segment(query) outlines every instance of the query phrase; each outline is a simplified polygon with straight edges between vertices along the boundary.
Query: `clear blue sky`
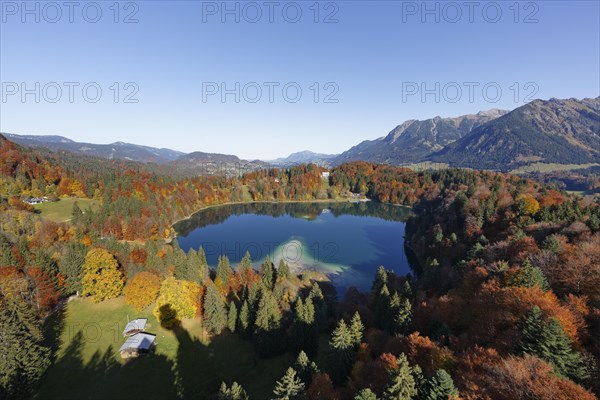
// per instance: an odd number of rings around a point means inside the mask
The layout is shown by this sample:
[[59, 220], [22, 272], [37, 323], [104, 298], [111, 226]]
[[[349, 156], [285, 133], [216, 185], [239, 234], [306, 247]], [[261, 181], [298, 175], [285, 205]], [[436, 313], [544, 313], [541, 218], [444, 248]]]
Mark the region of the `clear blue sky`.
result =
[[[121, 141], [182, 150], [227, 153], [250, 159], [269, 159], [306, 149], [326, 153], [338, 153], [365, 139], [379, 138], [407, 119], [426, 119], [437, 115], [454, 116], [494, 108], [513, 109], [523, 104], [530, 94], [539, 99], [600, 96], [600, 9], [598, 1], [543, 1], [518, 3], [518, 16], [513, 1], [477, 2], [472, 14], [466, 2], [426, 2], [432, 14], [423, 14], [423, 2], [383, 1], [355, 1], [319, 2], [319, 16], [315, 15], [314, 1], [274, 2], [272, 20], [264, 0], [252, 4], [227, 2], [228, 9], [239, 7], [239, 24], [235, 15], [223, 13], [223, 2], [179, 1], [154, 1], [122, 2], [116, 20], [113, 0], [100, 3], [102, 14], [97, 23], [87, 22], [96, 19], [96, 9], [87, 2], [77, 3], [70, 22], [69, 8], [61, 7], [61, 17], [53, 7], [38, 2], [40, 22], [24, 11], [21, 2], [1, 1], [0, 54], [0, 80], [2, 84], [0, 131], [21, 134], [59, 134], [76, 140], [98, 143]], [[210, 82], [224, 83], [232, 90], [240, 82], [240, 103], [235, 102], [235, 94], [209, 96]], [[88, 98], [83, 98], [82, 85], [94, 81], [103, 91], [98, 102], [92, 103], [95, 87], [88, 88]], [[300, 100], [294, 104], [295, 88], [289, 85], [286, 100], [281, 87], [293, 81], [303, 90]], [[439, 102], [432, 93], [421, 99], [421, 83], [434, 91], [439, 81]], [[33, 93], [22, 98], [22, 84], [36, 92], [35, 82], [40, 83], [38, 104]], [[124, 103], [124, 96], [137, 88], [136, 103]], [[273, 102], [269, 102], [269, 88], [263, 82], [275, 82]], [[258, 82], [263, 95], [255, 104], [256, 90], [250, 82]], [[71, 103], [66, 82], [77, 82]], [[117, 104], [114, 100], [114, 81], [121, 87]], [[472, 100], [465, 82], [474, 82]], [[56, 84], [61, 87], [62, 96], [56, 103]], [[335, 91], [336, 104], [324, 101]], [[123, 23], [130, 13], [138, 23]], [[258, 5], [263, 14], [252, 24]], [[314, 82], [321, 84], [316, 103]], [[303, 15], [293, 24], [296, 17], [297, 3]], [[37, 2], [27, 2], [29, 8], [34, 10]], [[497, 86], [503, 90], [499, 97], [495, 92]], [[481, 91], [488, 84], [487, 98]], [[460, 97], [453, 82], [462, 89]], [[496, 16], [498, 4], [503, 15]]]

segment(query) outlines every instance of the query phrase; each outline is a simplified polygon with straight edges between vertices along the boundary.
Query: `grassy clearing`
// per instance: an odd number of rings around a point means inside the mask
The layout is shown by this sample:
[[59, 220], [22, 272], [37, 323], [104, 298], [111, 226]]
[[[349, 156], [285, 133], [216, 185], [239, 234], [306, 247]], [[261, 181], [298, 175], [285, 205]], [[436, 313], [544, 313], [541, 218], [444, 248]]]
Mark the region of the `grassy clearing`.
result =
[[543, 172], [566, 171], [582, 169], [585, 169], [600, 165], [596, 163], [582, 164], [565, 164], [545, 163], [537, 162], [539, 163], [534, 163], [524, 166], [518, 168], [509, 172], [516, 174], [532, 172]]
[[84, 211], [89, 207], [94, 211], [98, 209], [99, 205], [98, 201], [92, 199], [74, 198], [62, 198], [57, 202], [48, 202], [34, 205], [34, 208], [40, 212], [42, 217], [49, 219], [56, 222], [64, 222], [70, 220], [72, 215], [72, 209], [75, 202], [77, 202], [80, 208]]
[[[251, 341], [244, 340], [236, 335], [226, 333], [208, 342], [199, 319], [184, 321], [181, 329], [174, 331], [163, 329], [152, 314], [151, 308], [139, 313], [125, 303], [123, 297], [94, 305], [89, 299], [77, 299], [68, 303], [63, 313], [48, 320], [46, 333], [49, 344], [56, 349], [56, 359], [47, 372], [40, 389], [37, 399], [63, 399], [67, 398], [88, 399], [137, 399], [206, 398], [217, 391], [222, 381], [228, 382], [237, 381], [245, 388], [253, 399], [265, 399], [271, 396], [275, 382], [283, 376], [285, 369], [295, 361], [289, 353], [270, 359], [258, 359]], [[117, 351], [124, 341], [121, 333], [128, 318], [148, 317], [148, 332], [156, 334], [157, 346], [154, 354], [127, 361], [121, 360]], [[327, 338], [323, 336], [321, 347], [326, 353]]]

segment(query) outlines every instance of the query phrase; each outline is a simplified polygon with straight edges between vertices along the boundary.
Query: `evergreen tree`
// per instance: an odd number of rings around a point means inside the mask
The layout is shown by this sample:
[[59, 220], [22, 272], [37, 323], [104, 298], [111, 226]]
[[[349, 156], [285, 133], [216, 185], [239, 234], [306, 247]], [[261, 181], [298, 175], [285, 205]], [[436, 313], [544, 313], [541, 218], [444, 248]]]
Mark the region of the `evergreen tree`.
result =
[[408, 299], [412, 298], [413, 295], [411, 285], [408, 279], [404, 282], [401, 292], [402, 290], [402, 295], [403, 297]]
[[54, 285], [56, 285], [57, 281], [58, 267], [55, 261], [53, 260], [45, 249], [39, 249], [35, 251], [35, 258], [34, 265], [38, 267], [42, 270], [47, 273], [51, 280]]
[[359, 313], [355, 312], [350, 324], [350, 330], [355, 347], [358, 347], [362, 341], [364, 329], [364, 326], [361, 320]]
[[381, 288], [379, 295], [376, 297], [375, 306], [375, 324], [377, 328], [382, 329], [388, 329], [390, 325], [389, 318], [391, 314], [390, 310], [391, 306], [391, 300], [389, 291], [385, 283]]
[[534, 355], [552, 364], [559, 375], [581, 382], [589, 377], [589, 372], [583, 362], [581, 354], [573, 350], [569, 339], [558, 320], [553, 318], [547, 321], [539, 307], [535, 306], [528, 313], [522, 325], [522, 332], [521, 351], [524, 353]]
[[319, 369], [315, 362], [311, 361], [310, 360], [305, 352], [301, 351], [298, 356], [294, 366], [297, 372], [300, 379], [308, 386], [311, 384], [313, 375], [319, 373]]
[[242, 283], [245, 287], [246, 286], [248, 285], [247, 278], [248, 274], [252, 269], [251, 258], [250, 254], [247, 250], [245, 254], [243, 257], [240, 262], [238, 269], [238, 273], [241, 278]]
[[412, 307], [410, 301], [407, 299], [401, 299], [396, 292], [391, 301], [390, 312], [391, 316], [390, 327], [390, 333], [395, 335], [404, 334], [408, 333], [408, 328], [411, 322], [412, 318]]
[[279, 266], [277, 270], [277, 277], [283, 279], [289, 279], [290, 277], [290, 270], [288, 264], [284, 262], [283, 258], [279, 261]]
[[231, 387], [227, 387], [227, 385], [223, 382], [221, 385], [220, 390], [217, 397], [217, 400], [249, 400], [249, 397], [244, 389], [236, 382], [232, 383]]
[[227, 314], [224, 301], [216, 286], [210, 281], [206, 288], [206, 292], [204, 300], [204, 324], [207, 330], [212, 333], [217, 334], [221, 333], [223, 329], [227, 326]]
[[250, 324], [250, 312], [247, 300], [244, 300], [239, 315], [239, 326], [242, 333], [248, 333]]
[[174, 268], [174, 274], [177, 279], [184, 280], [188, 278], [188, 261], [187, 257], [185, 253], [179, 246], [177, 240], [173, 240], [172, 243], [173, 250], [168, 254], [168, 264]]
[[40, 325], [31, 305], [22, 300], [8, 299], [0, 294], [0, 397], [9, 399], [23, 399], [30, 398], [32, 389], [36, 386], [45, 370], [50, 364], [50, 350], [43, 346], [43, 337]]
[[64, 278], [64, 294], [69, 295], [82, 291], [82, 286], [81, 282], [83, 275], [83, 265], [87, 249], [83, 244], [77, 243], [70, 243], [65, 248], [65, 252], [59, 265], [59, 272]]
[[12, 251], [12, 244], [4, 234], [0, 233], [0, 266], [16, 266], [17, 262]]
[[534, 266], [528, 258], [522, 265], [520, 269], [516, 274], [514, 278], [512, 283], [516, 286], [531, 288], [536, 286], [545, 291], [549, 289], [549, 285], [547, 280], [540, 268]]
[[255, 324], [257, 329], [267, 332], [280, 328], [281, 312], [276, 299], [270, 291], [263, 289], [256, 316]]
[[332, 334], [330, 345], [334, 350], [334, 359], [335, 369], [333, 372], [333, 379], [339, 384], [343, 383], [351, 369], [355, 352], [355, 341], [352, 333], [343, 319], [341, 319]]
[[417, 395], [417, 391], [415, 381], [406, 357], [403, 353], [398, 357], [397, 362], [398, 368], [391, 370], [388, 384], [385, 389], [384, 394], [384, 400], [410, 400]]
[[367, 388], [363, 389], [359, 392], [357, 394], [354, 398], [354, 400], [378, 400], [378, 399], [375, 393], [373, 393], [371, 389]]
[[311, 298], [307, 298], [305, 303], [301, 298], [298, 298], [295, 308], [294, 321], [291, 327], [291, 343], [295, 352], [304, 351], [308, 353], [311, 356], [316, 354], [318, 350], [319, 338], [318, 328], [315, 319], [315, 309]]
[[442, 369], [443, 370], [437, 370], [428, 382], [427, 387], [427, 394], [425, 398], [427, 400], [447, 400], [450, 398], [454, 398], [459, 394], [455, 386], [452, 378], [446, 371]]
[[261, 269], [260, 275], [261, 281], [264, 286], [270, 290], [272, 290], [275, 281], [275, 277], [273, 265], [268, 255], [267, 255]]
[[77, 202], [74, 202], [71, 213], [72, 219], [73, 220], [71, 220], [73, 224], [78, 224], [83, 214], [83, 213]]
[[227, 256], [223, 255], [224, 256], [219, 256], [218, 263], [216, 271], [216, 275], [215, 282], [226, 287], [229, 283], [229, 279], [231, 275], [232, 271], [229, 260]]
[[375, 300], [381, 292], [383, 286], [387, 285], [388, 279], [388, 275], [386, 271], [384, 266], [379, 266], [376, 273], [374, 281], [372, 285], [371, 294]]
[[186, 269], [187, 273], [186, 279], [195, 283], [199, 285], [202, 285], [207, 274], [207, 265], [206, 268], [202, 265], [201, 260], [197, 252], [193, 248], [189, 250], [187, 257], [187, 265]]
[[202, 246], [200, 246], [198, 250], [197, 255], [199, 261], [200, 277], [201, 275], [203, 281], [206, 280], [209, 276], [209, 268], [205, 252]]
[[324, 296], [317, 282], [314, 282], [309, 293], [308, 298], [310, 298], [315, 308], [315, 322], [316, 320], [318, 330], [323, 331], [326, 327], [328, 308], [327, 304], [325, 301]]
[[292, 368], [288, 368], [283, 378], [276, 383], [276, 386], [273, 392], [274, 394], [273, 400], [297, 400], [301, 399], [304, 392], [305, 386], [303, 382], [297, 377], [296, 371]]
[[235, 304], [232, 300], [229, 305], [228, 320], [228, 329], [233, 333], [235, 332], [237, 320], [237, 309]]

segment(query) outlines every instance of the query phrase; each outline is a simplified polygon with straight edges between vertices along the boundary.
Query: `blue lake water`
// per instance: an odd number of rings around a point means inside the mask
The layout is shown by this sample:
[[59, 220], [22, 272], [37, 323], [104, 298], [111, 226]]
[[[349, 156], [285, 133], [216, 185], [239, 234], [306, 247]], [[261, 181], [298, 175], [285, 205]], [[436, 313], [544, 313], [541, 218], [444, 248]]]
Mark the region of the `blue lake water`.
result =
[[201, 245], [206, 253], [208, 264], [215, 268], [219, 254], [227, 255], [234, 267], [249, 250], [254, 267], [259, 268], [267, 253], [276, 266], [282, 258], [289, 264], [292, 271], [298, 273], [304, 270], [317, 270], [327, 274], [341, 297], [349, 287], [354, 286], [363, 291], [369, 290], [377, 267], [382, 265], [400, 275], [405, 275], [411, 271], [404, 249], [404, 238], [405, 222], [410, 214], [410, 209], [373, 202], [357, 203], [262, 203], [230, 205], [209, 208], [199, 212], [190, 218], [175, 225], [180, 247], [186, 252], [191, 248], [198, 249]]

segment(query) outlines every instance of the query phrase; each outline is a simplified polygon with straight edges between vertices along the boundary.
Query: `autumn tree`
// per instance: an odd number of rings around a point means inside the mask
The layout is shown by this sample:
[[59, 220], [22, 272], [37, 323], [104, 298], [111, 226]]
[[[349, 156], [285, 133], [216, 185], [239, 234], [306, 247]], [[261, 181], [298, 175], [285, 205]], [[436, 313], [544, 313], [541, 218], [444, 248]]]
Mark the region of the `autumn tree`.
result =
[[332, 382], [328, 374], [324, 373], [319, 373], [314, 375], [312, 382], [306, 392], [306, 394], [309, 400], [338, 400], [339, 398], [336, 392]]
[[197, 304], [196, 300], [199, 288], [195, 283], [183, 280], [178, 280], [174, 277], [169, 277], [162, 282], [159, 293], [153, 313], [163, 326], [167, 328], [173, 328], [184, 318], [193, 318], [197, 312]]
[[117, 297], [121, 294], [124, 284], [124, 279], [122, 274], [118, 267], [117, 261], [111, 253], [104, 249], [96, 248], [89, 251], [84, 259], [82, 285], [83, 295], [87, 295], [91, 296], [94, 302], [99, 302]]
[[137, 311], [141, 311], [155, 302], [156, 299], [161, 288], [160, 278], [156, 275], [149, 272], [140, 272], [128, 280], [124, 290], [124, 294], [126, 302], [134, 307]]

